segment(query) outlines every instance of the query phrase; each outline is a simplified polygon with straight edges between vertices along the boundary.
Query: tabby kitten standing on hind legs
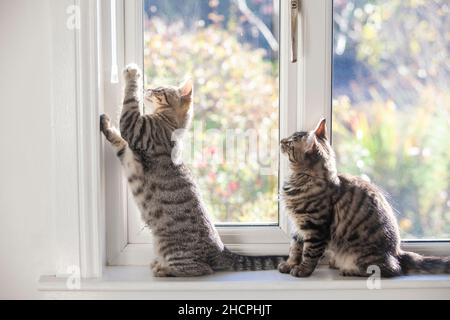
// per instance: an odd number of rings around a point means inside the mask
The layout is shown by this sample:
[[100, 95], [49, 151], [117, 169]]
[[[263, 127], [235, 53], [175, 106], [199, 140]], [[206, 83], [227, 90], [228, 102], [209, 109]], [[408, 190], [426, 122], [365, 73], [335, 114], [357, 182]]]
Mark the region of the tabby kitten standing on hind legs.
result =
[[374, 265], [379, 267], [383, 278], [413, 273], [450, 273], [450, 257], [425, 257], [414, 253], [402, 251], [400, 247], [400, 238], [397, 223], [391, 207], [377, 187], [359, 178], [337, 173], [334, 153], [326, 137], [326, 123], [323, 119], [313, 132], [297, 132], [290, 137], [281, 141], [282, 152], [288, 157], [292, 173], [283, 186], [282, 196], [291, 219], [299, 232], [294, 236], [288, 260], [279, 265], [279, 271], [298, 277], [307, 277], [313, 272], [327, 248], [330, 253], [330, 267], [338, 269], [343, 276], [368, 276], [368, 267]]
[[130, 65], [124, 70], [125, 86], [125, 94], [120, 123], [120, 132], [111, 126], [109, 118], [104, 114], [101, 118], [101, 129], [107, 140], [111, 143], [120, 159], [131, 189], [144, 221], [152, 230], [157, 258], [151, 266], [155, 276], [198, 276], [210, 274], [217, 270], [256, 270], [275, 269], [284, 257], [251, 257], [234, 254], [225, 248], [205, 209], [197, 187], [186, 166], [172, 160], [172, 154], [178, 143], [172, 140], [174, 133], [179, 139], [181, 130], [187, 129], [190, 124], [193, 112], [192, 100], [193, 96], [193, 81], [188, 81], [180, 87], [161, 87], [147, 91], [146, 97], [155, 107], [154, 114], [142, 115], [140, 111], [140, 72], [136, 65]]

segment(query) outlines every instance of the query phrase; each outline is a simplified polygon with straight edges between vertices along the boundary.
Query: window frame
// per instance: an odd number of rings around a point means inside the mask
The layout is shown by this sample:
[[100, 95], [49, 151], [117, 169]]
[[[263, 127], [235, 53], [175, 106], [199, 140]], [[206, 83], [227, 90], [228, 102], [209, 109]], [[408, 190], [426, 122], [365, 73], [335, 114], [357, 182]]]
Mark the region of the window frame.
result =
[[[312, 129], [321, 118], [325, 117], [331, 126], [332, 112], [332, 80], [333, 38], [333, 0], [320, 1], [312, 0], [302, 0], [298, 31], [299, 39], [299, 58], [296, 64], [290, 63], [290, 37], [289, 2], [280, 0], [280, 138], [286, 137], [295, 131]], [[106, 262], [109, 266], [136, 265], [147, 265], [153, 259], [153, 246], [147, 234], [139, 231], [137, 218], [131, 219], [128, 214], [132, 200], [127, 190], [127, 184], [121, 173], [120, 164], [112, 151], [105, 147], [104, 154], [106, 175], [105, 180], [106, 252]], [[128, 1], [122, 0], [101, 1], [101, 23], [102, 63], [104, 110], [111, 115], [118, 114], [122, 88], [121, 77], [118, 84], [113, 84], [109, 81], [111, 70], [111, 14], [111, 3], [116, 2], [117, 21], [118, 67], [120, 71], [127, 63], [135, 62], [143, 68], [143, 0]], [[252, 255], [265, 254], [286, 254], [289, 248], [290, 236], [289, 222], [283, 206], [279, 204], [279, 226], [218, 226], [218, 231], [225, 245], [235, 252]], [[450, 250], [450, 243], [446, 241], [407, 240], [402, 242], [402, 248], [424, 254], [447, 255]], [[287, 160], [280, 155], [279, 187], [288, 173]], [[113, 119], [116, 125], [119, 119]]]
[[[126, 228], [123, 219], [124, 188], [120, 165], [117, 158], [105, 142], [100, 132], [98, 119], [100, 114], [113, 111], [120, 103], [120, 85], [111, 85], [109, 81], [111, 73], [110, 48], [110, 30], [104, 21], [109, 21], [110, 11], [108, 5], [111, 0], [59, 0], [51, 2], [50, 9], [53, 18], [50, 28], [52, 39], [53, 70], [58, 72], [52, 72], [52, 103], [51, 107], [52, 121], [52, 173], [50, 186], [53, 196], [51, 200], [51, 214], [55, 232], [48, 235], [53, 239], [54, 267], [55, 273], [47, 283], [46, 277], [41, 278], [40, 283], [44, 287], [53, 281], [61, 281], [57, 291], [61, 292], [67, 289], [65, 285], [67, 277], [73, 277], [77, 267], [83, 279], [98, 279], [116, 268], [106, 268], [107, 265], [126, 265], [134, 262], [145, 264], [151, 251], [148, 245], [127, 246]], [[449, 241], [407, 241], [402, 244], [403, 249], [426, 255], [449, 255], [450, 245]], [[68, 15], [67, 8], [79, 8], [79, 28], [74, 30], [66, 28]], [[291, 68], [288, 68], [289, 76], [283, 81], [296, 81]], [[269, 253], [270, 246], [276, 251], [273, 244], [263, 247], [262, 255]], [[303, 11], [308, 12], [304, 7], [316, 0], [304, 0]], [[297, 115], [288, 118], [296, 124]], [[282, 34], [285, 40], [289, 34]], [[123, 23], [119, 18], [118, 24]], [[315, 124], [311, 122], [305, 125]]]
[[[288, 250], [290, 241], [287, 217], [282, 206], [279, 206], [279, 224], [275, 226], [217, 226], [218, 231], [225, 245], [234, 251], [244, 254], [285, 254]], [[127, 214], [127, 218], [121, 217], [116, 212], [114, 222], [106, 224], [115, 244], [109, 246], [108, 265], [139, 265], [146, 264], [153, 258], [149, 254], [152, 250], [151, 238], [147, 232], [142, 232], [137, 216]], [[128, 63], [135, 62], [143, 69], [143, 0], [130, 1], [116, 0], [117, 9], [117, 25], [123, 28], [117, 28], [117, 36], [119, 64], [119, 70]], [[289, 22], [280, 18], [280, 135], [285, 136], [299, 128], [294, 117], [290, 119], [289, 115], [295, 112], [295, 108], [297, 96], [294, 92], [289, 92], [287, 77], [296, 80], [297, 68], [293, 68], [289, 61], [288, 33], [289, 27]], [[106, 196], [116, 202], [118, 208], [125, 208], [127, 212], [134, 206], [130, 194], [126, 191], [127, 197], [115, 195]], [[280, 182], [286, 176], [287, 168], [286, 160], [280, 157]], [[281, 2], [280, 9], [280, 16], [288, 17], [288, 2]], [[106, 14], [102, 24], [107, 31], [103, 33], [107, 35], [111, 22]], [[108, 105], [118, 106], [121, 102], [117, 99], [117, 95], [113, 95]], [[104, 51], [105, 56], [110, 55], [109, 42]], [[126, 183], [120, 181], [121, 190], [126, 189]], [[105, 87], [120, 87], [120, 86], [105, 83]], [[105, 8], [103, 12], [110, 12], [110, 8]], [[116, 166], [112, 166], [108, 169], [116, 170]], [[117, 114], [117, 110], [111, 110], [113, 114]], [[287, 110], [287, 106], [291, 106], [291, 110]], [[291, 120], [289, 124], [284, 119]], [[292, 85], [291, 89], [297, 87]]]

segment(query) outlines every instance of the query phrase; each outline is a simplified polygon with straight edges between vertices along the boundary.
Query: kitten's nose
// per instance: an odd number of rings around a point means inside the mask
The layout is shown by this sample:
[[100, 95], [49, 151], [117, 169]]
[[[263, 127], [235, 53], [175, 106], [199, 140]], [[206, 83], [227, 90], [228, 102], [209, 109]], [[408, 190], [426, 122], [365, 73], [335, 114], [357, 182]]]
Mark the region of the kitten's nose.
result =
[[283, 145], [287, 145], [288, 143], [288, 139], [282, 139], [280, 143]]

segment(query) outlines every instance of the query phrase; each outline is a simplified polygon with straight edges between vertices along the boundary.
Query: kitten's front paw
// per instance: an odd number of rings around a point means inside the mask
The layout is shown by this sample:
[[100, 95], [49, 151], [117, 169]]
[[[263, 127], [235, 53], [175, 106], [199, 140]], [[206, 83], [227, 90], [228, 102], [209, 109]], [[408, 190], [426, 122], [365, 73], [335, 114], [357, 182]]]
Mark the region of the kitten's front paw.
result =
[[100, 116], [100, 130], [103, 132], [110, 128], [110, 118], [105, 114], [104, 114]]
[[291, 272], [291, 271], [295, 265], [293, 265], [285, 261], [286, 262], [281, 262], [278, 266], [278, 271], [281, 273], [287, 274]]
[[290, 272], [291, 275], [295, 277], [308, 277], [312, 274], [314, 270], [310, 270], [305, 268], [301, 266], [294, 266]]
[[138, 80], [141, 76], [141, 72], [137, 64], [130, 64], [128, 65], [127, 65], [123, 72], [123, 73], [125, 80]]

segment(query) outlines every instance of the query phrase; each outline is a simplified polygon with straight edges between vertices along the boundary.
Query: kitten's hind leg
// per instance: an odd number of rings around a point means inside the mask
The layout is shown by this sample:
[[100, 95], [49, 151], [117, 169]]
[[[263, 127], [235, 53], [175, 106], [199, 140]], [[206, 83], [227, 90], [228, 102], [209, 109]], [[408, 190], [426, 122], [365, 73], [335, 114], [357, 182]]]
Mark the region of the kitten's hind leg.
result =
[[329, 261], [329, 268], [334, 270], [338, 270], [339, 269], [336, 265], [335, 261], [332, 257]]
[[361, 259], [366, 261], [362, 263], [359, 260], [356, 267], [349, 270], [343, 269], [340, 270], [340, 276], [357, 277], [362, 277], [379, 276], [383, 278], [388, 278], [403, 275], [399, 264], [395, 258], [391, 256], [378, 257], [374, 254], [375, 258], [374, 260], [366, 259]]
[[377, 259], [373, 261], [367, 261], [366, 263], [362, 264], [360, 269], [364, 270], [367, 277], [369, 276], [378, 274], [383, 278], [388, 278], [400, 276], [402, 275], [402, 271], [399, 262], [397, 258], [391, 255], [385, 255], [381, 259]]
[[155, 277], [166, 277], [170, 276], [168, 271], [170, 270], [164, 266], [158, 258], [156, 258], [150, 265], [150, 267]]
[[333, 252], [330, 252], [329, 257], [329, 262], [328, 264], [330, 269], [336, 270], [340, 270], [339, 269], [336, 264], [336, 260], [335, 255]]
[[178, 261], [175, 263], [171, 263], [167, 266], [163, 266], [157, 263], [154, 269], [153, 268], [153, 273], [155, 277], [193, 277], [200, 276], [209, 275], [214, 273], [213, 269], [208, 265], [203, 263], [190, 260], [188, 261]]

